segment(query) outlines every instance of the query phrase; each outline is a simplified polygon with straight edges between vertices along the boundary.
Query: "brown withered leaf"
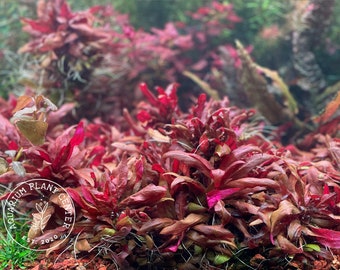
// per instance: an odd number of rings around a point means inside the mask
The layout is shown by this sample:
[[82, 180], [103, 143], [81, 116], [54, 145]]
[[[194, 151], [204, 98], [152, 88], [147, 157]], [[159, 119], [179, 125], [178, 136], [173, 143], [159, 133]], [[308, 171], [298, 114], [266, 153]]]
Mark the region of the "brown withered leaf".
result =
[[154, 141], [155, 139], [155, 142], [166, 143], [170, 143], [170, 137], [169, 137], [165, 135], [164, 135], [157, 130], [156, 129], [148, 128], [147, 133]]
[[244, 48], [240, 41], [236, 41], [237, 51], [242, 63], [241, 76], [241, 82], [250, 101], [261, 113], [265, 117], [273, 124], [280, 124], [284, 123], [288, 120], [292, 120], [292, 116], [282, 105], [277, 102], [275, 98], [268, 90], [266, 81], [258, 72], [256, 64], [253, 62], [248, 53]]
[[269, 154], [263, 153], [259, 154], [255, 154], [250, 157], [245, 163], [238, 168], [234, 170], [230, 176], [231, 177], [235, 179], [244, 177], [253, 169], [274, 157], [273, 156]]
[[81, 179], [85, 180], [91, 187], [94, 187], [95, 183], [93, 178], [92, 178], [91, 174], [93, 171], [93, 169], [89, 168], [78, 168], [80, 169], [71, 168], [75, 175]]
[[90, 243], [94, 243], [99, 241], [103, 238], [105, 237], [109, 237], [113, 236], [118, 232], [115, 229], [111, 228], [105, 228], [103, 229], [98, 233], [94, 236], [92, 238], [91, 236]]
[[289, 225], [287, 231], [287, 235], [290, 240], [294, 240], [300, 237], [302, 232], [302, 228], [305, 226], [302, 226], [299, 220], [293, 220]]
[[231, 221], [232, 217], [230, 212], [226, 209], [225, 204], [222, 200], [218, 201], [214, 207], [214, 210], [217, 215], [221, 218], [221, 223], [223, 224], [227, 224]]
[[29, 96], [23, 95], [19, 97], [18, 97], [16, 106], [13, 110], [12, 113], [15, 113], [29, 106], [34, 104], [34, 98], [33, 98]]
[[183, 75], [189, 78], [202, 88], [205, 93], [209, 95], [212, 99], [216, 100], [220, 100], [220, 98], [217, 90], [213, 89], [209, 84], [199, 78], [198, 76], [191, 72], [186, 70], [186, 71], [183, 72]]
[[137, 145], [127, 143], [117, 142], [113, 142], [115, 143], [110, 144], [114, 147], [123, 151], [130, 152], [137, 152], [139, 151], [137, 147], [135, 146]]
[[66, 246], [67, 242], [68, 244], [67, 238], [58, 240], [52, 242], [49, 247], [46, 251], [46, 257], [54, 251], [57, 250], [61, 249]]
[[271, 232], [272, 234], [274, 230], [278, 223], [285, 217], [296, 214], [300, 213], [300, 210], [289, 201], [288, 200], [285, 200], [281, 201], [277, 210], [273, 211], [270, 218], [271, 224]]
[[37, 107], [37, 109], [44, 108], [47, 110], [56, 111], [58, 109], [56, 105], [49, 99], [42, 95], [39, 95], [35, 97], [35, 103]]
[[70, 215], [74, 215], [75, 210], [73, 204], [73, 202], [71, 198], [68, 194], [63, 192], [64, 193], [55, 193], [50, 196], [49, 201], [52, 202], [62, 208]]
[[33, 220], [30, 228], [28, 234], [28, 239], [34, 239], [42, 234], [47, 224], [51, 217], [54, 212], [54, 208], [53, 206], [49, 206], [48, 203], [41, 205], [37, 203], [36, 206], [38, 212], [32, 214], [33, 218]]
[[288, 239], [281, 235], [278, 235], [276, 240], [278, 244], [283, 251], [288, 254], [296, 254], [303, 253], [303, 249], [300, 247], [301, 248], [296, 247], [293, 243], [288, 240]]
[[75, 245], [75, 249], [79, 251], [87, 251], [91, 250], [91, 247], [89, 243], [86, 239], [80, 239], [82, 240], [78, 240]]
[[[46, 245], [50, 246], [55, 246], [54, 242], [56, 242], [60, 240], [52, 241], [51, 243], [50, 239], [56, 239], [56, 237], [60, 239], [60, 237], [64, 234], [67, 229], [65, 227], [61, 226], [58, 227], [50, 230], [47, 230], [41, 235], [34, 237], [35, 243], [39, 243], [39, 246]], [[67, 237], [60, 242], [58, 243], [62, 243], [63, 240], [67, 241]]]
[[266, 258], [260, 254], [257, 254], [251, 258], [250, 261], [250, 265], [257, 268], [258, 269], [260, 269], [260, 266], [265, 259], [266, 261]]
[[46, 122], [38, 120], [17, 120], [15, 124], [23, 135], [26, 138], [34, 145], [41, 145], [44, 143], [48, 125]]
[[267, 68], [256, 65], [257, 70], [258, 70], [263, 73], [272, 80], [274, 85], [278, 88], [279, 88], [285, 100], [286, 105], [289, 109], [290, 113], [297, 114], [299, 110], [298, 107], [297, 102], [293, 96], [290, 92], [288, 87], [284, 82], [282, 78], [279, 75], [277, 71], [274, 71]]
[[314, 119], [315, 122], [320, 123], [325, 123], [330, 120], [331, 120], [332, 117], [336, 112], [340, 106], [340, 89], [337, 93], [337, 94], [334, 99], [329, 102], [326, 107], [324, 112], [319, 116]]
[[6, 172], [7, 172], [9, 166], [7, 160], [1, 157], [0, 158], [0, 175], [5, 173]]

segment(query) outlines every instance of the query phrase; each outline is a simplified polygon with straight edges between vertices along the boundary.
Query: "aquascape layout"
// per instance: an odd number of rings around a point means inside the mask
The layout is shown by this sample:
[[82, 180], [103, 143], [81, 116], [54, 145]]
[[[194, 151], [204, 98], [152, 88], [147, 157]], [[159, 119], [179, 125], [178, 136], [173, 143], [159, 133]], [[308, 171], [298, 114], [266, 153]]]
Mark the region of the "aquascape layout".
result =
[[340, 42], [340, 1], [330, 0], [216, 0], [164, 1], [108, 0], [69, 1], [61, 0], [15, 0], [0, 2], [0, 203], [0, 269], [101, 269], [175, 269], [182, 270], [205, 269], [300, 269], [331, 270], [340, 269]]

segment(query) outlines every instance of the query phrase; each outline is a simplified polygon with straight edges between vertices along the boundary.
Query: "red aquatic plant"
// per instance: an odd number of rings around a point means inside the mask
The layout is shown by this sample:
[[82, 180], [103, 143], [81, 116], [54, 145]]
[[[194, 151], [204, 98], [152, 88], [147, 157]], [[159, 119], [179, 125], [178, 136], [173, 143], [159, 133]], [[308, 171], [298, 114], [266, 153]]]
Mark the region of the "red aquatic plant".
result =
[[[77, 125], [68, 127], [53, 124], [46, 134], [46, 140], [42, 145], [22, 144], [22, 139], [17, 138], [14, 144], [3, 139], [3, 146], [21, 148], [19, 160], [28, 176], [46, 177], [62, 184], [75, 202], [77, 216], [73, 232], [74, 237], [78, 237], [75, 246], [81, 250], [89, 252], [105, 247], [110, 248], [110, 257], [122, 267], [140, 267], [149, 263], [161, 264], [157, 259], [167, 255], [172, 266], [185, 263], [197, 268], [200, 261], [222, 267], [237, 260], [238, 252], [244, 248], [249, 249], [248, 264], [255, 263], [257, 253], [278, 262], [282, 256], [290, 256], [296, 260], [319, 258], [330, 260], [339, 247], [338, 230], [340, 194], [339, 181], [339, 139], [320, 134], [311, 138], [313, 147], [308, 153], [297, 149], [294, 145], [283, 146], [279, 142], [269, 141], [261, 132], [262, 122], [254, 117], [255, 111], [231, 107], [227, 98], [221, 101], [207, 100], [205, 95], [199, 96], [195, 105], [186, 113], [179, 109], [175, 83], [165, 89], [157, 88], [158, 95], [154, 95], [144, 82], [139, 86], [148, 101], [138, 104], [136, 118], [125, 111], [124, 116], [130, 128], [113, 127], [99, 119], [92, 122], [84, 120]], [[32, 118], [30, 109], [33, 99], [20, 98], [15, 111], [25, 112]], [[45, 121], [55, 123], [71, 106], [47, 114]], [[2, 122], [2, 129], [16, 133], [15, 125], [7, 121]], [[247, 134], [249, 126], [258, 125], [258, 131]], [[156, 255], [147, 260], [141, 259], [144, 253]], [[9, 162], [7, 151], [0, 154]], [[10, 180], [6, 172], [0, 178]], [[271, 263], [261, 262], [269, 267]], [[266, 251], [261, 251], [264, 245]]]
[[97, 6], [93, 7], [86, 11], [82, 12], [72, 12], [65, 0], [59, 0], [57, 1], [40, 1], [37, 7], [37, 12], [38, 18], [35, 20], [24, 18], [22, 20], [24, 24], [23, 30], [29, 33], [34, 39], [23, 46], [19, 51], [24, 52], [40, 53], [45, 54], [44, 60], [41, 64], [45, 68], [51, 65], [52, 61], [56, 60], [60, 61], [62, 57], [66, 56], [70, 59], [65, 59], [67, 67], [72, 72], [71, 66], [75, 67], [77, 58], [83, 61], [89, 60], [94, 55], [106, 48], [111, 34], [103, 28], [95, 27], [94, 25], [97, 19], [94, 15], [102, 9]]
[[[36, 80], [38, 76], [47, 93], [55, 93], [63, 101], [65, 89], [71, 92], [73, 97], [79, 104], [74, 115], [78, 121], [81, 117], [92, 118], [99, 115], [106, 120], [115, 123], [120, 121], [121, 113], [124, 107], [131, 109], [139, 100], [139, 95], [134, 95], [140, 81], [162, 84], [183, 80], [183, 71], [188, 70], [200, 72], [203, 77], [213, 66], [218, 58], [217, 48], [224, 40], [215, 45], [210, 45], [209, 39], [227, 29], [231, 29], [240, 20], [233, 11], [232, 5], [219, 3], [215, 1], [204, 7], [205, 13], [200, 10], [189, 15], [193, 18], [196, 26], [181, 24], [174, 22], [169, 22], [164, 29], [153, 28], [148, 32], [133, 27], [126, 16], [120, 14], [108, 6], [103, 7], [95, 6], [83, 11], [73, 12], [65, 0], [38, 2], [37, 9], [37, 19], [23, 18], [23, 30], [29, 33], [31, 40], [18, 51], [28, 53], [37, 60], [40, 64], [35, 71]], [[88, 111], [87, 106], [93, 108]], [[191, 84], [185, 79], [186, 83]]]

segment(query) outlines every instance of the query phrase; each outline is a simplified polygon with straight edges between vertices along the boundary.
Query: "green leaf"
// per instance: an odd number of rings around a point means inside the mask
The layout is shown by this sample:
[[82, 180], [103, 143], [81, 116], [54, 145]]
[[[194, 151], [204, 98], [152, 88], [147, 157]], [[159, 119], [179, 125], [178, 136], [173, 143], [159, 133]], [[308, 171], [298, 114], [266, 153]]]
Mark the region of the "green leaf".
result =
[[20, 131], [23, 135], [25, 137], [33, 144], [36, 145], [41, 145], [44, 143], [47, 129], [49, 125], [45, 122], [38, 120], [17, 120], [16, 125]]
[[203, 248], [197, 245], [195, 245], [194, 248], [194, 254], [197, 255], [202, 254], [203, 249], [201, 249]]
[[316, 244], [307, 244], [303, 246], [303, 250], [309, 252], [315, 251], [320, 252], [321, 250], [320, 246]]
[[223, 254], [219, 254], [217, 255], [216, 255], [213, 261], [214, 265], [220, 265], [228, 261], [231, 258], [228, 256]]

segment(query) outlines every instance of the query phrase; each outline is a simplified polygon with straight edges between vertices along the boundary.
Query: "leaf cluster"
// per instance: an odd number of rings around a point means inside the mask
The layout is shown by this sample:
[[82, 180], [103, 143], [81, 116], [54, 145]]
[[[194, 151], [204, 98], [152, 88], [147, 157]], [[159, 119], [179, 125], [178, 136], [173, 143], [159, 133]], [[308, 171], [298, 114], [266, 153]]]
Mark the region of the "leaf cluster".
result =
[[[77, 216], [72, 236], [68, 240], [77, 254], [85, 252], [98, 252], [114, 261], [120, 267], [142, 268], [151, 265], [165, 266], [161, 262], [166, 258], [171, 267], [189, 266], [194, 269], [202, 264], [220, 269], [242, 262], [252, 267], [258, 263], [257, 254], [265, 256], [260, 264], [269, 268], [276, 264], [284, 265], [284, 257], [290, 256], [294, 262], [302, 265], [316, 259], [330, 260], [339, 248], [339, 180], [339, 141], [327, 135], [318, 134], [306, 139], [313, 141], [310, 152], [303, 152], [292, 145], [284, 146], [277, 141], [268, 141], [260, 128], [266, 128], [263, 120], [253, 118], [255, 111], [230, 106], [228, 99], [217, 101], [208, 101], [203, 93], [187, 113], [179, 109], [175, 83], [164, 89], [159, 87], [155, 96], [144, 82], [139, 88], [147, 100], [138, 104], [136, 118], [125, 110], [123, 116], [130, 129], [113, 126], [99, 120], [93, 122], [83, 121], [76, 126], [50, 125], [45, 143], [39, 146], [23, 143], [22, 138], [12, 143], [23, 147], [20, 159], [26, 173], [25, 177], [44, 177], [62, 184], [75, 202]], [[1, 177], [2, 181], [18, 181], [17, 173], [9, 168]], [[48, 238], [51, 232], [45, 230], [35, 235], [31, 227], [30, 237], [42, 239]], [[46, 120], [63, 117], [63, 110], [48, 113]], [[68, 246], [65, 243], [47, 250], [48, 255]], [[259, 127], [257, 132], [246, 133], [252, 123]], [[1, 144], [5, 146], [8, 137], [1, 137]], [[48, 216], [48, 223], [55, 219], [52, 212]], [[7, 130], [16, 129], [14, 125], [7, 123]], [[8, 160], [12, 158], [2, 151], [1, 156]], [[242, 253], [242, 249], [249, 249], [250, 253]], [[22, 100], [17, 104], [24, 104]]]
[[[120, 14], [110, 6], [102, 7], [96, 6], [83, 11], [73, 12], [65, 1], [59, 1], [55, 3], [49, 1], [44, 4], [40, 4], [37, 8], [38, 19], [34, 20], [27, 18], [22, 19], [24, 26], [23, 30], [31, 35], [31, 41], [20, 48], [19, 53], [29, 53], [39, 65], [34, 69], [38, 78], [32, 78], [32, 85], [50, 95], [58, 102], [63, 102], [68, 93], [72, 95], [72, 99], [78, 101], [80, 105], [78, 118], [84, 116], [88, 118], [99, 115], [104, 116], [115, 106], [117, 111], [121, 114], [122, 107], [131, 107], [130, 99], [136, 99], [133, 94], [138, 82], [143, 81], [151, 83], [165, 84], [181, 80], [183, 71], [187, 68], [193, 69], [204, 74], [218, 59], [214, 52], [235, 25], [240, 19], [234, 12], [231, 5], [218, 3], [214, 1], [188, 14], [194, 24], [186, 24], [182, 22], [167, 22], [163, 28], [152, 27], [149, 32], [133, 27], [126, 15]], [[95, 110], [91, 113], [83, 107], [92, 104]], [[120, 100], [112, 100], [111, 95], [121, 96]], [[39, 79], [39, 85], [33, 84]]]

